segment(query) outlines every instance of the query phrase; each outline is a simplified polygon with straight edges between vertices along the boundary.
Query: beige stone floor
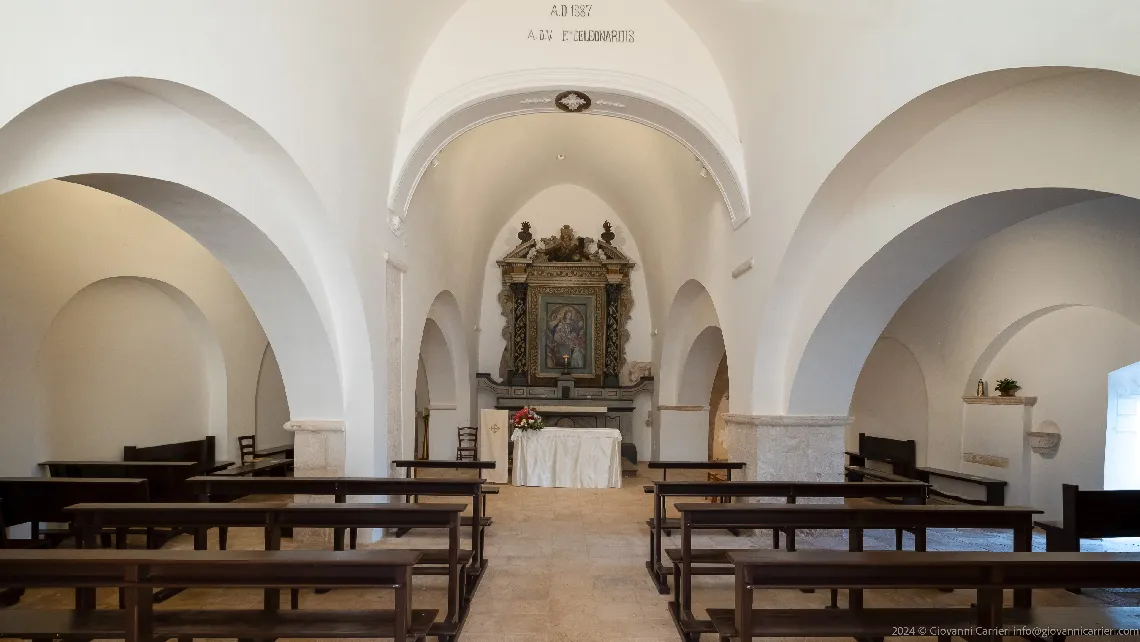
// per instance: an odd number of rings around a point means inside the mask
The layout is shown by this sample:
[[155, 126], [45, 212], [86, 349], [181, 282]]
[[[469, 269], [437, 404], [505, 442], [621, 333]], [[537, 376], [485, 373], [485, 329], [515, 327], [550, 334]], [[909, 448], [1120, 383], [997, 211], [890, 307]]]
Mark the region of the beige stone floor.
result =
[[[461, 640], [468, 642], [674, 642], [678, 637], [666, 610], [667, 597], [657, 594], [644, 567], [649, 537], [644, 520], [652, 514], [652, 500], [641, 489], [648, 476], [644, 475], [624, 478], [624, 488], [600, 490], [502, 487], [501, 494], [490, 498], [488, 509], [495, 522], [488, 532], [486, 552], [490, 565], [476, 595]], [[160, 606], [168, 608], [259, 608], [262, 597], [259, 591], [189, 590]], [[973, 600], [972, 592], [939, 593], [934, 591], [868, 591], [866, 606], [964, 605]], [[342, 590], [318, 596], [307, 590], [302, 597], [301, 608], [383, 608], [392, 602], [389, 591]], [[731, 577], [697, 577], [694, 588], [695, 612], [703, 614], [705, 607], [732, 605]], [[770, 591], [757, 593], [756, 606], [823, 606], [828, 600], [827, 592]], [[415, 608], [442, 608], [445, 596], [445, 577], [415, 577]], [[385, 539], [369, 547], [445, 547], [443, 536], [427, 531], [414, 532], [401, 539]], [[60, 607], [70, 605], [70, 591], [30, 591], [20, 606], [26, 608]], [[1094, 601], [1060, 591], [1037, 591], [1036, 604], [1078, 605]], [[746, 541], [717, 532], [694, 537], [695, 547], [742, 547]], [[261, 532], [243, 528], [230, 533], [230, 548], [260, 548]], [[101, 604], [113, 609], [115, 597], [112, 591], [100, 591]], [[191, 548], [189, 538], [181, 537], [168, 544], [169, 548]], [[770, 548], [770, 534], [764, 533], [752, 543]], [[812, 548], [811, 537], [800, 537], [799, 548]], [[285, 548], [306, 546], [300, 539], [283, 543]], [[676, 533], [666, 546], [679, 546]], [[211, 549], [217, 545], [211, 532]]]

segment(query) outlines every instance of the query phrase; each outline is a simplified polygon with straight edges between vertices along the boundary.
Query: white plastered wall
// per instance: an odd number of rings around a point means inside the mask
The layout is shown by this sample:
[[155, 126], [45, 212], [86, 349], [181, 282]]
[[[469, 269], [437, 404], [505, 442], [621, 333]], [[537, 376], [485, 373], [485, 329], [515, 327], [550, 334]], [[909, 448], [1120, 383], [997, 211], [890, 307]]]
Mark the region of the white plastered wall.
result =
[[[73, 457], [84, 453], [53, 451], [45, 437], [53, 420], [47, 411], [66, 413], [57, 444], [91, 420], [90, 431], [109, 431], [98, 454], [115, 459], [124, 445], [151, 445], [179, 440], [193, 423], [200, 436], [215, 434], [221, 456], [236, 450], [236, 436], [254, 433], [255, 394], [265, 335], [248, 303], [223, 266], [189, 236], [155, 214], [122, 199], [87, 187], [51, 180], [0, 196], [0, 298], [5, 302], [0, 331], [0, 351], [7, 366], [0, 375], [0, 432], [6, 445], [0, 454], [0, 474], [19, 475], [36, 474], [36, 463], [57, 455]], [[156, 374], [151, 383], [155, 390], [138, 390], [140, 406], [170, 400], [171, 420], [145, 425], [151, 416], [125, 407], [117, 426], [103, 405], [85, 410], [77, 397], [60, 406], [43, 386], [52, 384], [36, 366], [63, 366], [74, 349], [94, 350], [94, 346], [84, 347], [73, 331], [92, 322], [91, 309], [113, 312], [114, 300], [99, 298], [65, 328], [65, 341], [55, 343], [52, 359], [42, 363], [44, 342], [60, 311], [92, 284], [96, 287], [124, 277], [137, 280], [136, 286], [155, 291], [149, 298], [127, 294], [127, 302], [155, 312], [173, 328], [172, 341], [192, 331], [193, 344], [186, 344], [170, 355], [176, 362], [203, 368], [199, 390], [193, 371], [187, 374], [187, 397], [178, 396], [179, 379]], [[174, 365], [162, 363], [162, 354], [155, 354], [152, 365], [159, 373]], [[112, 333], [110, 345], [121, 345], [127, 337]], [[185, 323], [177, 325], [169, 318], [177, 309]], [[134, 383], [143, 384], [147, 377], [133, 377]], [[103, 355], [115, 364], [116, 355]]]
[[272, 350], [272, 345], [267, 343], [262, 360], [257, 384], [256, 403], [256, 444], [258, 449], [268, 447], [284, 445], [292, 442], [292, 436], [283, 427], [290, 419], [287, 394], [280, 371], [280, 367]]

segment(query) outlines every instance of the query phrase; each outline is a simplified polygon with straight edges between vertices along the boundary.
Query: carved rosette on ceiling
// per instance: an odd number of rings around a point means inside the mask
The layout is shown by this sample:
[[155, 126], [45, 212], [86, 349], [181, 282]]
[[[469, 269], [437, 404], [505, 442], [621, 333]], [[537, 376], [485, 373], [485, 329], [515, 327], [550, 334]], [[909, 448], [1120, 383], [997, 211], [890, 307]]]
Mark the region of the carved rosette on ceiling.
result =
[[545, 385], [558, 377], [548, 363], [540, 364], [542, 340], [547, 326], [540, 307], [543, 297], [578, 297], [588, 303], [590, 319], [585, 319], [588, 333], [584, 363], [562, 371], [580, 380], [583, 385], [619, 387], [629, 334], [626, 328], [634, 301], [630, 292], [630, 272], [636, 265], [611, 242], [615, 237], [608, 220], [599, 239], [580, 236], [568, 225], [563, 225], [557, 234], [538, 239], [530, 233], [530, 225], [525, 223], [519, 235], [520, 243], [497, 263], [501, 270], [503, 287], [500, 296], [500, 304], [506, 325], [503, 335], [508, 342], [507, 350], [512, 368], [508, 378], [512, 385]]

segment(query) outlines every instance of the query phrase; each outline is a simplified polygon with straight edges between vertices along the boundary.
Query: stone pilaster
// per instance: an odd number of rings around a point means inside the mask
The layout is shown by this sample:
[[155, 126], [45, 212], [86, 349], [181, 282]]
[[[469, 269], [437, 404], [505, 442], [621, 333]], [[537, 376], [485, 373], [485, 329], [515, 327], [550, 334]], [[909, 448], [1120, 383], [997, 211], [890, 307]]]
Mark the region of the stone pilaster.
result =
[[760, 481], [844, 481], [845, 429], [852, 419], [847, 416], [805, 416], [725, 414], [727, 448], [731, 459], [746, 462], [745, 479]]
[[[300, 420], [285, 423], [284, 429], [294, 434], [294, 476], [299, 477], [336, 477], [345, 475], [346, 446], [345, 441], [345, 422], [338, 420]], [[326, 529], [295, 529], [294, 541], [301, 548], [331, 548], [332, 532]], [[294, 501], [298, 503], [320, 503], [333, 501], [330, 497], [303, 495], [294, 495]]]

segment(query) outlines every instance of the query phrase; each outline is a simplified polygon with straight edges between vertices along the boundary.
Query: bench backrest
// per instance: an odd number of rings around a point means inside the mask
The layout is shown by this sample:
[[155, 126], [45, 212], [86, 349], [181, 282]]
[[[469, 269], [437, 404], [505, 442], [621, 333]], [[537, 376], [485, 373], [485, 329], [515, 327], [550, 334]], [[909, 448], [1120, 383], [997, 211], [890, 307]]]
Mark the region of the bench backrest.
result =
[[1080, 490], [1077, 485], [1062, 484], [1063, 519], [1064, 529], [1072, 532], [1079, 538], [1120, 537], [1140, 537], [1140, 490]]
[[1140, 587], [1140, 553], [939, 552], [889, 551], [859, 552], [820, 551], [785, 552], [750, 551], [729, 553], [729, 558], [737, 567], [745, 584], [753, 588], [997, 588], [1056, 588], [1079, 587], [1128, 588]]
[[216, 461], [215, 440], [213, 436], [208, 436], [203, 439], [191, 441], [145, 447], [125, 446], [123, 450], [123, 461], [182, 462], [195, 462], [205, 464], [212, 464]]
[[[418, 550], [365, 550], [348, 552], [314, 551], [200, 551], [146, 550], [0, 549], [0, 586], [42, 587], [133, 586], [166, 587], [217, 587], [238, 586], [291, 587], [302, 581], [335, 586], [394, 586], [405, 575], [398, 572], [414, 565], [422, 555]], [[131, 579], [131, 570], [140, 572]]]
[[925, 500], [928, 494], [929, 485], [923, 482], [755, 482], [748, 481], [734, 482], [680, 482], [658, 481], [653, 483], [654, 491], [661, 496], [720, 497], [746, 497], [875, 498], [895, 498]]
[[306, 477], [277, 477], [196, 476], [189, 479], [187, 483], [195, 494], [243, 495], [258, 494], [281, 494], [365, 496], [384, 495], [473, 496], [481, 491], [483, 481], [476, 479], [422, 479], [388, 478]]
[[877, 461], [891, 464], [894, 473], [906, 477], [914, 478], [917, 464], [917, 448], [915, 440], [900, 440], [873, 436], [863, 433], [859, 433], [858, 441], [859, 455], [869, 461]]
[[682, 516], [683, 524], [687, 527], [702, 529], [741, 528], [770, 528], [775, 527], [841, 529], [858, 528], [1031, 528], [1033, 515], [1043, 512], [1029, 507], [958, 505], [919, 505], [879, 504], [858, 505], [840, 504], [734, 504], [678, 503], [675, 507]]
[[193, 496], [184, 481], [197, 473], [201, 464], [194, 462], [92, 462], [52, 461], [44, 462], [53, 478], [63, 477], [76, 478], [139, 478], [147, 480], [150, 501], [192, 501]]
[[320, 528], [350, 527], [373, 528], [448, 528], [459, 525], [459, 516], [466, 508], [466, 504], [370, 504], [252, 503], [225, 504], [189, 503], [131, 504], [89, 503], [70, 506], [65, 511], [80, 528], [111, 527], [173, 527], [251, 526], [271, 528], [301, 526]]
[[143, 479], [113, 478], [0, 478], [0, 513], [3, 523], [9, 526], [25, 523], [66, 522], [70, 519], [63, 509], [76, 503], [97, 501], [128, 502], [149, 502], [147, 481]]

